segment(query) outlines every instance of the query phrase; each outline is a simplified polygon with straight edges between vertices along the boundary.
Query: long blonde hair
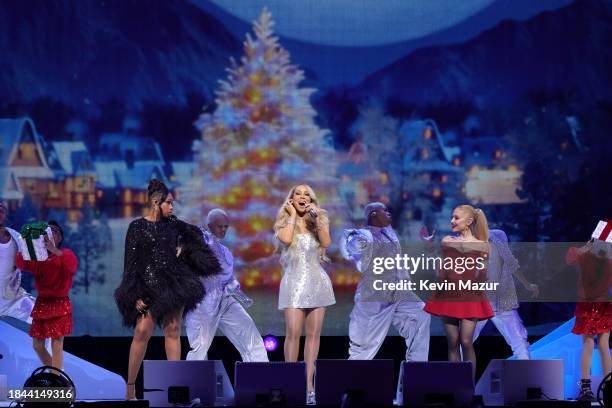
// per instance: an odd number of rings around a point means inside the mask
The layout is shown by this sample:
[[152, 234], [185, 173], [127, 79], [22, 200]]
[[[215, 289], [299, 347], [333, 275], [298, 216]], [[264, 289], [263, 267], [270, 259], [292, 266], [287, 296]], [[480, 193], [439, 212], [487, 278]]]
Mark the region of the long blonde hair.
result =
[[470, 205], [464, 204], [455, 208], [468, 212], [473, 221], [469, 226], [471, 232], [474, 237], [479, 240], [486, 242], [488, 242], [489, 238], [489, 230], [487, 218], [482, 210], [474, 207]]
[[[279, 246], [278, 231], [288, 224], [289, 215], [284, 208], [286, 202], [292, 198], [297, 187], [304, 186], [307, 190], [311, 198], [311, 202], [317, 206], [320, 210], [318, 214], [318, 222], [322, 224], [329, 224], [329, 219], [327, 211], [323, 210], [320, 205], [314, 190], [307, 184], [303, 183], [304, 184], [297, 184], [291, 188], [277, 213], [276, 219], [273, 227], [275, 240], [275, 246], [278, 250]], [[313, 220], [309, 217], [305, 217], [306, 226], [308, 231], [314, 236], [317, 241], [319, 241], [318, 234]], [[321, 259], [326, 261], [325, 249], [321, 247]]]

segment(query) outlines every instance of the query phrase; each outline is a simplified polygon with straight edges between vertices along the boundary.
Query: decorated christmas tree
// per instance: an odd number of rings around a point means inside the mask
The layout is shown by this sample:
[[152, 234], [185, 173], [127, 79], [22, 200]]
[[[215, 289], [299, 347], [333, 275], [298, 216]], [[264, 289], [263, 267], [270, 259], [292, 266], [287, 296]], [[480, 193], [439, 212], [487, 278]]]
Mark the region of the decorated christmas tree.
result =
[[[337, 184], [334, 151], [326, 136], [328, 132], [318, 127], [314, 120], [316, 113], [308, 100], [316, 89], [298, 87], [305, 74], [290, 62], [289, 53], [281, 46], [272, 31], [273, 23], [270, 13], [265, 8], [254, 25], [254, 38], [247, 34], [244, 44], [244, 54], [239, 63], [232, 60], [227, 79], [220, 82], [214, 113], [203, 113], [196, 123], [202, 134], [201, 140], [193, 146], [198, 168], [191, 183], [180, 192], [180, 200], [185, 204], [180, 214], [192, 223], [204, 224], [206, 214], [211, 208], [220, 207], [228, 212], [234, 232], [227, 238], [235, 256], [235, 272], [246, 287], [275, 285], [280, 281], [281, 271], [276, 258], [272, 228], [277, 212], [291, 187], [305, 182], [313, 187], [323, 208], [329, 211], [332, 233], [340, 233], [344, 210], [336, 193]], [[356, 281], [352, 275], [335, 274], [331, 277], [339, 284]]]

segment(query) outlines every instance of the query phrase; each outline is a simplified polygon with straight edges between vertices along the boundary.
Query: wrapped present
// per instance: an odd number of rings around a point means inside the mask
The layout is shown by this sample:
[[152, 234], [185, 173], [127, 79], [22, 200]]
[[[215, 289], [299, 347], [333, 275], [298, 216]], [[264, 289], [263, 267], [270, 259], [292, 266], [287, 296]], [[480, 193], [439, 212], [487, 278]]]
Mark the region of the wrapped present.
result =
[[21, 235], [19, 238], [19, 249], [25, 261], [26, 260], [43, 261], [48, 258], [48, 252], [44, 240], [45, 234], [53, 243], [53, 236], [51, 228], [44, 222], [33, 223], [25, 224], [21, 229]]
[[599, 221], [592, 235], [592, 238], [610, 243], [612, 243], [612, 219], [607, 221]]

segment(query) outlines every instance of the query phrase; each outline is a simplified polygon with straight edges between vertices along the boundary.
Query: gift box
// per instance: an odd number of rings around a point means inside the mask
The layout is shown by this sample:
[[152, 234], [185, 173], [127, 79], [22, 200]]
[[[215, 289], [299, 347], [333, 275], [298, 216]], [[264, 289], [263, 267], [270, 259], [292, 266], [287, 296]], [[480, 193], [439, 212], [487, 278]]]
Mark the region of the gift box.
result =
[[53, 236], [51, 228], [44, 222], [28, 223], [24, 225], [21, 230], [21, 235], [19, 238], [19, 249], [24, 259], [24, 260], [43, 261], [48, 258], [48, 251], [46, 247], [44, 239], [45, 235], [53, 242]]
[[592, 235], [592, 238], [610, 243], [612, 243], [612, 220], [606, 221], [599, 221], [597, 226]]

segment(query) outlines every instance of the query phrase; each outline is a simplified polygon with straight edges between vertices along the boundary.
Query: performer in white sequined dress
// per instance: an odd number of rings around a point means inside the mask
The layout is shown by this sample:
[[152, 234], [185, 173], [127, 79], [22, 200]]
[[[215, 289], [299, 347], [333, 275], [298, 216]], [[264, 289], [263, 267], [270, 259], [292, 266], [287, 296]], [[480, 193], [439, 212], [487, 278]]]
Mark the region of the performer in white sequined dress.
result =
[[325, 307], [336, 303], [331, 282], [327, 274], [320, 263], [326, 259], [325, 250], [330, 244], [329, 221], [326, 211], [320, 209], [314, 191], [307, 185], [299, 185], [292, 188], [278, 213], [274, 227], [275, 236], [282, 247], [280, 260], [283, 270], [279, 293], [279, 309], [284, 310], [286, 323], [286, 335], [284, 352], [286, 361], [297, 361], [302, 327], [306, 325], [306, 338], [304, 356], [307, 364], [308, 394], [309, 403], [314, 403], [314, 363], [318, 354], [321, 330], [324, 318]]

